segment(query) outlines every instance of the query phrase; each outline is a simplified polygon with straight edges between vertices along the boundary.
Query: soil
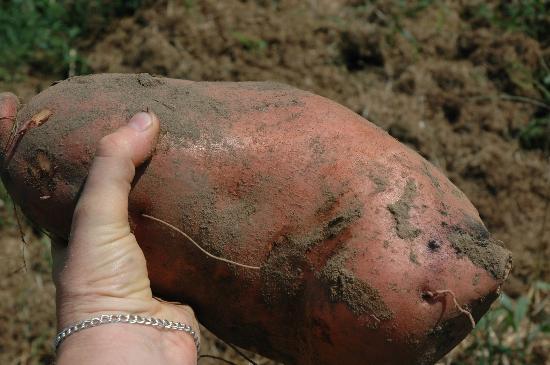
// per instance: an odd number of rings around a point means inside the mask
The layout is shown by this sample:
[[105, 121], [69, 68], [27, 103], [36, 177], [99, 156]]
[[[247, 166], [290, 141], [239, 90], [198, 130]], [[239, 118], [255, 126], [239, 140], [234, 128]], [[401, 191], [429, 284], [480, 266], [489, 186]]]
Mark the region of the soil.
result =
[[[368, 5], [356, 0], [271, 1], [204, 0], [200, 1], [160, 1], [112, 24], [110, 30], [88, 50], [88, 59], [93, 72], [140, 72], [193, 80], [261, 81], [269, 80], [286, 83], [336, 100], [375, 123], [403, 142], [409, 145], [443, 171], [474, 203], [492, 236], [491, 242], [499, 241], [513, 252], [514, 267], [505, 290], [511, 297], [523, 293], [534, 280], [550, 280], [550, 190], [550, 157], [546, 151], [522, 149], [518, 142], [518, 133], [532, 118], [540, 115], [542, 109], [531, 101], [542, 98], [531, 79], [540, 67], [540, 59], [550, 57], [549, 47], [522, 33], [505, 32], [487, 23], [476, 22], [469, 12], [476, 1], [440, 1], [407, 15], [397, 1]], [[0, 343], [0, 363], [47, 364], [52, 360], [50, 344], [54, 329], [53, 285], [49, 277], [48, 243], [26, 230], [31, 243], [25, 248], [27, 269], [18, 271], [22, 264], [19, 234], [7, 205], [0, 199], [2, 262], [0, 288], [2, 293], [0, 327], [7, 329]], [[0, 87], [14, 91], [25, 101], [54, 80], [31, 75], [25, 83]], [[205, 351], [237, 362], [239, 357], [212, 336], [206, 335]], [[452, 230], [459, 251], [462, 241], [472, 239]], [[382, 177], [372, 176], [382, 192], [388, 183]], [[143, 76], [142, 86], [153, 86], [154, 79]], [[395, 218], [406, 218], [406, 209], [396, 209]], [[430, 250], [439, 250], [439, 242], [428, 242]], [[200, 365], [220, 363], [211, 359], [202, 359]], [[255, 356], [258, 364], [268, 364], [267, 360]], [[498, 276], [506, 268], [494, 268]]]

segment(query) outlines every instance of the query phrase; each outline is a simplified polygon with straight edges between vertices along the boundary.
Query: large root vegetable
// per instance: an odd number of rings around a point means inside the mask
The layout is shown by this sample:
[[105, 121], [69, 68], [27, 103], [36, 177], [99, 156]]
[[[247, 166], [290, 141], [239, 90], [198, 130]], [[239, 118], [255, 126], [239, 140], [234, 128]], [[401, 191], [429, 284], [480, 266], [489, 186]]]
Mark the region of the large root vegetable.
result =
[[19, 111], [15, 122], [16, 100], [6, 93], [0, 101], [0, 140], [2, 144], [2, 178], [11, 195], [31, 220], [54, 236], [67, 238], [73, 210], [99, 139], [126, 122], [133, 112], [151, 108], [161, 120], [161, 137], [152, 158], [138, 171], [130, 198], [131, 225], [145, 253], [154, 292], [162, 298], [186, 302], [192, 306], [203, 323], [223, 339], [291, 364], [406, 364], [434, 362], [462, 340], [495, 299], [510, 269], [510, 253], [489, 235], [472, 204], [445, 176], [420, 156], [351, 111], [324, 98], [277, 83], [208, 83], [156, 78], [146, 74], [132, 75], [109, 74], [70, 78], [44, 91]]

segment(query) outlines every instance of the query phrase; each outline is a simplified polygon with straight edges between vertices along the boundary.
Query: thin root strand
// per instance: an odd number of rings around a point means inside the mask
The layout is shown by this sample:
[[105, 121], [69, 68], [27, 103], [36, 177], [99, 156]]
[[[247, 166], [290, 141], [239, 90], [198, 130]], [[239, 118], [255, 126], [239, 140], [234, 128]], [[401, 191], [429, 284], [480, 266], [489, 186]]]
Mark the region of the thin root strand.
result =
[[26, 273], [27, 269], [25, 254], [25, 249], [28, 244], [25, 238], [25, 233], [23, 232], [23, 228], [19, 217], [15, 202], [12, 201], [13, 207], [14, 216], [15, 216], [20, 235], [20, 238], [23, 244], [21, 247], [21, 251], [23, 262], [22, 270], [23, 269]]
[[459, 311], [463, 313], [469, 318], [472, 328], [473, 329], [475, 328], [476, 324], [471, 312], [466, 309], [458, 303], [455, 293], [451, 290], [446, 289], [444, 290], [429, 291], [425, 293], [431, 298], [435, 298], [439, 296], [446, 296], [444, 295], [448, 294], [451, 296], [455, 306]]
[[247, 356], [234, 345], [230, 343], [226, 342], [225, 343], [225, 344], [232, 348], [236, 353], [246, 360], [252, 365], [258, 365], [258, 364]]
[[203, 248], [188, 235], [180, 229], [165, 221], [147, 214], [142, 214], [143, 217], [147, 218], [160, 223], [174, 230], [186, 238], [205, 254], [210, 257], [216, 260], [225, 262], [230, 264], [249, 269], [259, 270], [261, 268], [258, 266], [254, 266], [243, 264], [230, 260], [220, 257], [214, 255], [210, 253]]

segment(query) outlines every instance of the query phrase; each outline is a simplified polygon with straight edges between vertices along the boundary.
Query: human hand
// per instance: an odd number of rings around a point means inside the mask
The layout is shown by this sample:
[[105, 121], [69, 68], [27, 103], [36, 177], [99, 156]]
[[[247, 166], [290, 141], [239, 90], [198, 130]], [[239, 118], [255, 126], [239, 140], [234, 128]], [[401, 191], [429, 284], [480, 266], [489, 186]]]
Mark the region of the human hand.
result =
[[[126, 126], [103, 138], [99, 144], [83, 190], [74, 212], [72, 226], [68, 244], [52, 240], [52, 254], [54, 258], [54, 279], [57, 290], [56, 296], [58, 325], [60, 329], [77, 322], [103, 314], [129, 313], [171, 320], [190, 325], [195, 331], [199, 329], [191, 307], [158, 301], [153, 297], [148, 276], [145, 257], [130, 229], [128, 221], [128, 197], [136, 167], [145, 161], [150, 155], [159, 133], [159, 122], [155, 114], [142, 112], [135, 115]], [[58, 348], [58, 364], [71, 363], [87, 364], [126, 363], [139, 364], [162, 363], [194, 364], [198, 360], [192, 337], [179, 331], [164, 330], [143, 326], [118, 323], [90, 328], [69, 337]]]

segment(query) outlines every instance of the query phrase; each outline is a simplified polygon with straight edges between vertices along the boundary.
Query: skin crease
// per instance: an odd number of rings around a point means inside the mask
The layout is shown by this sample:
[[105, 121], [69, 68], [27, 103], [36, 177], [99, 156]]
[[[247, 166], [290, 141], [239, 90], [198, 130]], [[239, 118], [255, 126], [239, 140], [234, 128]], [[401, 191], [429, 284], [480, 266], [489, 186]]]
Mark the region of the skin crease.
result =
[[[156, 142], [159, 130], [159, 120], [154, 114], [142, 112], [135, 115], [128, 124], [100, 140], [92, 167], [74, 213], [69, 243], [57, 241], [51, 245], [54, 259], [54, 279], [56, 286], [58, 329], [101, 314], [112, 313], [132, 313], [187, 323], [197, 332], [199, 328], [192, 310], [187, 306], [161, 302], [152, 296], [144, 255], [130, 229], [128, 222], [128, 196], [136, 168], [148, 158]], [[57, 364], [61, 365], [78, 363], [82, 365], [105, 364], [196, 364], [198, 358], [192, 337], [184, 333], [128, 324], [110, 324], [85, 330], [69, 337], [59, 346]]]

